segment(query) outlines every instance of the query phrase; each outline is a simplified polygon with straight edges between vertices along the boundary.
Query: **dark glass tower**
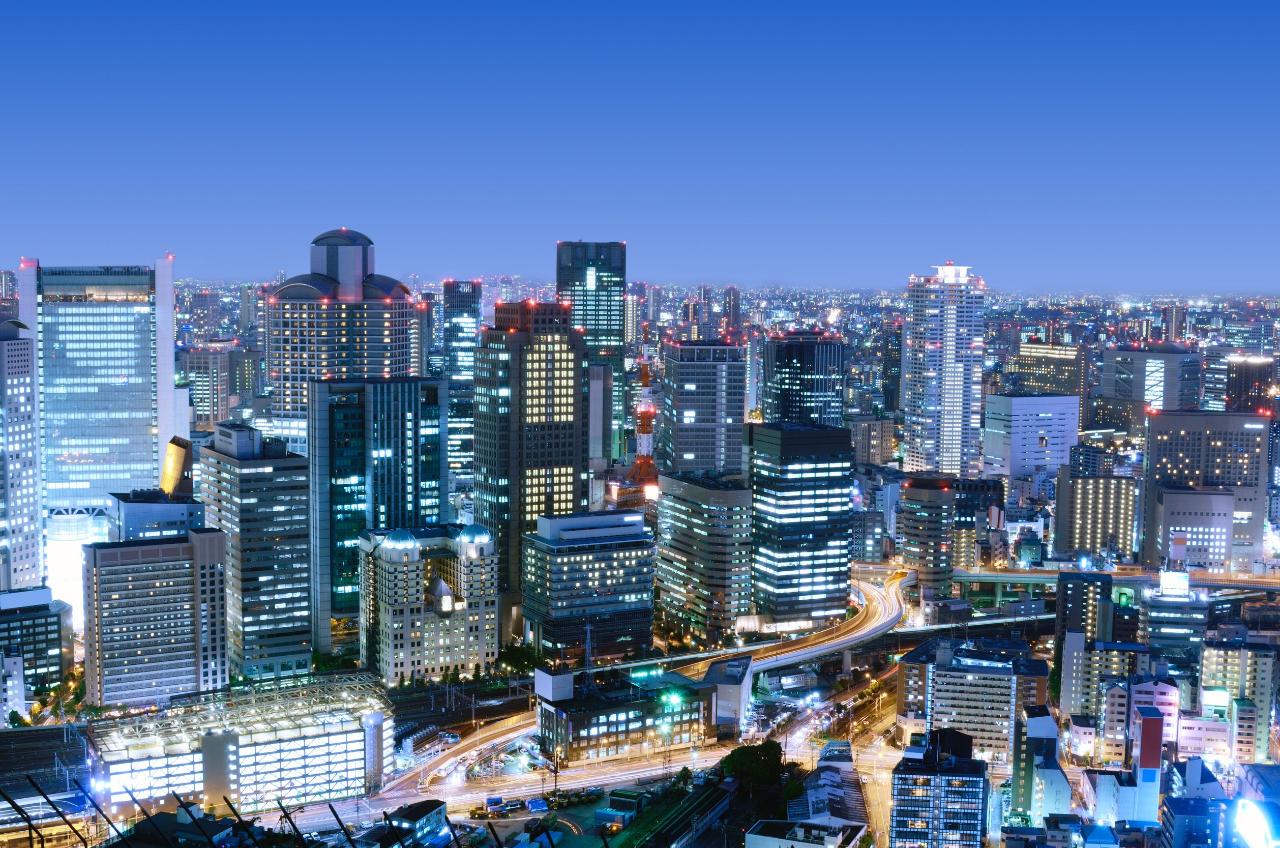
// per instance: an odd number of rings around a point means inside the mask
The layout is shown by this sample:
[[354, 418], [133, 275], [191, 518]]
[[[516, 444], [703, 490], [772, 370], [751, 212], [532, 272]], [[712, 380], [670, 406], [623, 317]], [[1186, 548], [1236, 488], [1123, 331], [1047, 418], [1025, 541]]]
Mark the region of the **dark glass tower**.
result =
[[583, 328], [590, 365], [608, 365], [613, 372], [611, 457], [620, 459], [624, 453], [623, 424], [626, 419], [626, 381], [624, 354], [625, 330], [626, 246], [624, 242], [560, 242], [557, 246], [557, 297], [572, 304], [572, 325]]
[[762, 413], [765, 422], [787, 422], [801, 424], [819, 424], [836, 427], [843, 426], [843, 394], [846, 366], [846, 345], [838, 335], [816, 331], [794, 331], [769, 338], [764, 348]]
[[482, 286], [479, 280], [445, 280], [442, 299], [444, 330], [445, 373], [449, 381], [449, 412], [448, 461], [451, 475], [463, 487], [469, 486], [474, 478], [474, 392], [475, 356], [480, 327]]
[[843, 617], [848, 606], [852, 535], [853, 452], [847, 428], [779, 422], [746, 425], [745, 436], [752, 504], [751, 526], [753, 594], [758, 612], [779, 621], [807, 621], [815, 624]]
[[371, 529], [412, 528], [451, 520], [446, 457], [447, 428], [447, 390], [445, 382], [413, 377], [378, 381], [312, 382], [308, 422], [310, 477], [313, 622], [316, 649], [326, 653], [334, 648], [330, 619], [355, 619], [359, 612], [360, 558], [358, 541], [361, 534]]

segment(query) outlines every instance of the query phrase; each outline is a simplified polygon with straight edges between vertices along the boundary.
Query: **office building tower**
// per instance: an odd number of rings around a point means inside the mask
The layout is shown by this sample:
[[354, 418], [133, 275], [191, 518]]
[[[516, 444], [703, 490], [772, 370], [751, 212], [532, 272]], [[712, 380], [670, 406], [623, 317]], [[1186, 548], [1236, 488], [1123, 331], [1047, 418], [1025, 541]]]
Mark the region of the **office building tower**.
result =
[[1166, 343], [1176, 343], [1184, 339], [1186, 326], [1186, 305], [1177, 303], [1163, 305], [1160, 309], [1162, 331], [1161, 336]]
[[994, 640], [969, 641], [941, 638], [930, 640], [902, 656], [898, 670], [899, 714], [918, 714], [923, 717], [926, 732], [942, 729], [958, 730], [971, 737], [975, 755], [992, 762], [1009, 763], [1014, 749], [1016, 719], [1027, 706], [1047, 703], [1049, 668], [1045, 660], [1033, 656], [1026, 642]]
[[843, 617], [848, 607], [852, 537], [853, 457], [847, 429], [840, 427], [784, 422], [746, 425], [744, 437], [749, 484], [752, 496], [752, 568], [753, 598], [758, 613], [786, 626], [804, 627]]
[[1277, 382], [1277, 369], [1275, 357], [1268, 355], [1247, 356], [1241, 355], [1226, 356], [1226, 388], [1224, 400], [1224, 411], [1254, 413], [1271, 408], [1271, 393]]
[[196, 529], [181, 538], [92, 543], [84, 546], [85, 656], [86, 702], [95, 706], [164, 707], [173, 697], [222, 688], [228, 683], [231, 609], [232, 596], [226, 573], [226, 535], [218, 529]]
[[1158, 411], [1191, 410], [1198, 408], [1201, 396], [1202, 358], [1199, 352], [1178, 345], [1161, 344], [1137, 348], [1108, 348], [1103, 350], [1103, 364], [1100, 394], [1108, 398], [1133, 403], [1146, 409]]
[[[983, 435], [983, 475], [1007, 480], [1052, 481], [1060, 467], [1069, 465], [1071, 447], [1077, 443], [1079, 430], [1079, 404], [1076, 396], [1041, 394], [996, 394], [987, 396]], [[1047, 487], [1041, 485], [1039, 495], [1048, 496]]]
[[856, 462], [860, 464], [884, 465], [893, 461], [896, 449], [896, 423], [893, 418], [874, 414], [846, 416], [845, 422], [850, 431]]
[[[345, 636], [359, 614], [360, 562], [358, 539], [367, 530], [424, 526], [450, 520], [447, 456], [447, 382], [420, 377], [362, 381], [326, 381], [311, 384], [308, 418], [312, 624], [315, 649], [324, 652], [347, 646]], [[338, 632], [342, 637], [335, 643], [330, 619], [339, 619]]]
[[1176, 523], [1165, 521], [1163, 528], [1156, 523], [1160, 513], [1158, 501], [1162, 489], [1226, 490], [1233, 497], [1231, 562], [1235, 568], [1251, 568], [1253, 560], [1260, 555], [1266, 511], [1268, 417], [1247, 413], [1183, 411], [1162, 413], [1148, 417], [1144, 460], [1143, 563], [1156, 567], [1173, 556], [1169, 550]]
[[613, 434], [613, 369], [607, 365], [592, 364], [588, 366], [588, 409], [587, 413], [588, 457], [593, 468], [607, 467], [610, 463]]
[[74, 636], [71, 606], [64, 601], [54, 600], [52, 592], [47, 586], [0, 592], [0, 656], [22, 656], [25, 691], [34, 696], [62, 683], [72, 670], [74, 659]]
[[17, 320], [0, 322], [0, 442], [5, 446], [0, 474], [0, 591], [38, 587], [44, 584], [40, 490], [41, 457], [39, 435], [37, 383], [37, 360], [35, 342], [29, 330]]
[[969, 268], [948, 262], [933, 275], [909, 277], [907, 289], [908, 306], [903, 327], [901, 409], [904, 414], [904, 470], [911, 472], [934, 471], [968, 477], [980, 476], [982, 466], [981, 451], [982, 381], [985, 328], [984, 324], [985, 282], [969, 273]]
[[361, 618], [361, 664], [375, 673], [388, 687], [459, 674], [476, 677], [493, 667], [498, 653], [498, 562], [490, 533], [477, 525], [439, 524], [421, 528], [369, 532], [361, 536], [359, 545], [364, 559]]
[[1024, 392], [1075, 396], [1079, 403], [1079, 424], [1082, 429], [1088, 424], [1088, 406], [1090, 387], [1090, 358], [1088, 346], [1080, 345], [1072, 346], [1031, 341], [1021, 341], [1017, 353], [1009, 357], [1004, 369], [1005, 380], [1011, 387]]
[[667, 627], [692, 639], [696, 644], [709, 647], [730, 643], [735, 636], [735, 622], [751, 610], [751, 493], [741, 476], [663, 475], [659, 477], [657, 573], [657, 605]]
[[474, 394], [475, 356], [480, 328], [482, 285], [480, 280], [451, 280], [444, 280], [442, 293], [445, 374], [449, 382], [449, 436], [448, 455], [451, 475], [465, 487], [474, 480]]
[[1081, 443], [1071, 447], [1069, 464], [1070, 468], [1070, 474], [1074, 476], [1088, 477], [1111, 476], [1115, 470], [1117, 454], [1096, 445], [1085, 443]]
[[1154, 556], [1158, 563], [1179, 569], [1204, 568], [1217, 572], [1230, 571], [1232, 561], [1235, 499], [1232, 491], [1224, 489], [1204, 489], [1187, 486], [1159, 486], [1149, 501], [1153, 508], [1146, 521], [1147, 532], [1154, 538]]
[[657, 452], [658, 467], [662, 473], [675, 474], [740, 472], [742, 467], [742, 430], [745, 419], [747, 366], [744, 346], [718, 341], [668, 341], [662, 347], [663, 371]]
[[111, 493], [155, 486], [164, 447], [174, 435], [186, 435], [185, 423], [176, 418], [174, 387], [174, 314], [173, 255], [167, 254], [154, 266], [44, 267], [34, 258], [22, 258], [19, 269], [20, 320], [35, 333], [44, 513], [50, 582], [57, 595], [80, 596], [79, 545], [106, 538], [105, 512]]
[[842, 426], [844, 422], [843, 401], [846, 365], [846, 343], [836, 334], [814, 330], [797, 330], [785, 334], [772, 336], [765, 343], [763, 354], [762, 414], [765, 422], [780, 422]]
[[955, 739], [965, 734], [931, 734], [926, 747], [913, 746], [908, 748], [892, 772], [889, 848], [981, 848], [985, 844], [989, 787], [986, 762], [971, 757]]
[[194, 412], [194, 429], [211, 433], [218, 422], [229, 419], [231, 407], [230, 402], [232, 378], [230, 352], [227, 345], [214, 344], [183, 350], [180, 356], [180, 376], [189, 384]]
[[542, 515], [537, 521], [537, 530], [524, 536], [523, 609], [527, 642], [552, 661], [565, 662], [587, 655], [592, 662], [648, 655], [652, 640], [654, 571], [654, 539], [645, 526], [643, 512], [611, 511], [555, 517]]
[[476, 361], [476, 450], [475, 521], [493, 534], [500, 562], [500, 582], [504, 593], [504, 641], [510, 638], [513, 605], [519, 604], [522, 536], [536, 528], [538, 517], [568, 515], [586, 510], [588, 503], [588, 372], [587, 351], [582, 334], [572, 328], [568, 304], [519, 302], [497, 304], [494, 327], [483, 330]]
[[626, 410], [626, 387], [624, 323], [624, 297], [626, 290], [626, 244], [622, 242], [558, 242], [557, 247], [556, 280], [557, 297], [572, 304], [572, 326], [582, 328], [590, 364], [608, 366], [612, 373], [612, 430], [610, 458], [619, 459], [625, 453], [623, 439]]
[[0, 270], [0, 299], [7, 300], [15, 299], [18, 295], [18, 286], [17, 275], [12, 270]]
[[902, 367], [902, 323], [896, 322], [881, 327], [878, 339], [878, 352], [882, 393], [886, 412], [896, 412], [900, 406]]
[[285, 438], [291, 451], [306, 455], [308, 387], [311, 382], [330, 380], [364, 380], [406, 377], [414, 372], [416, 312], [408, 287], [395, 279], [375, 273], [374, 244], [366, 235], [343, 228], [321, 234], [311, 243], [310, 272], [286, 280], [270, 289], [266, 307], [266, 345], [267, 379], [271, 389], [271, 434]]
[[953, 539], [957, 515], [955, 481], [947, 476], [920, 474], [911, 476], [902, 484], [896, 510], [896, 526], [904, 567], [915, 571], [921, 598], [927, 600], [950, 598], [955, 553]]
[[741, 301], [741, 291], [735, 286], [726, 286], [723, 293], [723, 306], [722, 310], [724, 327], [727, 332], [736, 334], [742, 330], [744, 323]]
[[629, 285], [629, 292], [625, 295], [624, 306], [624, 342], [629, 350], [638, 347], [645, 339], [646, 332], [645, 327], [647, 322], [645, 284], [637, 282]]
[[1138, 481], [1132, 478], [1101, 475], [1089, 476], [1071, 474], [1070, 467], [1062, 467], [1057, 476], [1054, 546], [1059, 555], [1107, 556], [1126, 561], [1136, 550]]
[[238, 600], [238, 633], [233, 634], [232, 676], [256, 679], [286, 677], [308, 673], [311, 667], [312, 639], [307, 458], [288, 451], [282, 439], [264, 438], [260, 431], [240, 423], [219, 423], [213, 444], [200, 450], [201, 500], [205, 506], [206, 525], [225, 533], [227, 569]]
[[1183, 704], [1194, 706], [1199, 698], [1197, 688], [1201, 666], [1201, 650], [1208, 624], [1208, 596], [1204, 591], [1190, 589], [1188, 573], [1165, 570], [1161, 571], [1157, 589], [1144, 591], [1140, 607], [1140, 639], [1150, 647], [1153, 657], [1157, 657], [1168, 666], [1168, 675], [1183, 689]]

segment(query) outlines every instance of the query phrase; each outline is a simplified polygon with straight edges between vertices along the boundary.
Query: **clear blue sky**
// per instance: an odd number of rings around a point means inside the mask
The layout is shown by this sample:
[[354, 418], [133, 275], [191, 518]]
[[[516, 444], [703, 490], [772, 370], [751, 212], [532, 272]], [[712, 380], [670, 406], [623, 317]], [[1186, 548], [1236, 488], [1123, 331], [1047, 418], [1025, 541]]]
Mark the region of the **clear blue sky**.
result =
[[309, 238], [339, 224], [361, 229], [378, 243], [380, 271], [428, 277], [508, 273], [550, 278], [556, 239], [628, 240], [632, 279], [810, 286], [898, 286], [907, 274], [949, 258], [976, 266], [997, 289], [1208, 292], [1280, 290], [1274, 280], [1280, 140], [1280, 6], [1258, 2], [696, 3], [229, 3], [7, 4], [0, 13], [0, 267], [14, 267], [18, 254], [37, 255], [47, 264], [149, 262], [165, 248], [177, 252], [180, 275], [251, 278], [304, 270]]

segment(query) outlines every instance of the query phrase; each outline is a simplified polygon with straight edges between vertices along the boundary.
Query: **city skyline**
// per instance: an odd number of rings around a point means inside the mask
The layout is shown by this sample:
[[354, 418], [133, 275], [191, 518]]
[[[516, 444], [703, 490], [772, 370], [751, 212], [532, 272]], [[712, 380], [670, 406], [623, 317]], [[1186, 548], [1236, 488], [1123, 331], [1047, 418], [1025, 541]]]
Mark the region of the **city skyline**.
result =
[[[29, 33], [6, 51], [10, 114], [47, 132], [11, 131], [0, 145], [4, 193], [23, 202], [0, 218], [0, 267], [12, 267], [24, 253], [51, 263], [144, 262], [166, 248], [176, 253], [185, 272], [208, 278], [264, 279], [278, 268], [301, 271], [293, 244], [336, 223], [379, 235], [387, 272], [433, 279], [498, 274], [550, 277], [554, 240], [630, 240], [630, 278], [688, 285], [707, 281], [831, 288], [897, 288], [905, 275], [949, 258], [976, 266], [998, 291], [1263, 292], [1252, 280], [1266, 263], [1277, 171], [1269, 153], [1278, 122], [1258, 107], [1279, 82], [1264, 34], [1275, 29], [1276, 10], [1247, 5], [1213, 16], [1188, 5], [1163, 6], [1160, 15], [1079, 3], [1068, 12], [998, 5], [970, 15], [928, 5], [911, 14], [820, 6], [795, 17], [708, 6], [673, 19], [568, 6], [534, 13], [504, 4], [494, 16], [426, 14], [395, 6], [350, 18], [337, 45], [323, 6], [310, 16], [283, 5], [266, 14], [210, 16], [140, 6], [125, 14], [80, 13], [51, 20], [35, 12], [5, 11], [5, 30]], [[92, 149], [78, 133], [54, 131], [71, 117], [96, 127]], [[350, 59], [316, 61], [327, 48]]]

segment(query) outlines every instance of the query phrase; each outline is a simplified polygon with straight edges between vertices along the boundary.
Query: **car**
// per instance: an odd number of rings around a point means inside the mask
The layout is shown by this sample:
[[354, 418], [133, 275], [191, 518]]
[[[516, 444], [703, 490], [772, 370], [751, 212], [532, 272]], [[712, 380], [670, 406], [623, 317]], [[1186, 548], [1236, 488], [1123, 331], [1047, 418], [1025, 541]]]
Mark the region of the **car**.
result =
[[500, 809], [510, 812], [513, 812], [521, 810], [525, 808], [525, 801], [518, 799], [514, 799], [504, 803]]
[[490, 811], [483, 807], [475, 807], [470, 810], [468, 816], [469, 818], [477, 820], [484, 820], [490, 818]]

